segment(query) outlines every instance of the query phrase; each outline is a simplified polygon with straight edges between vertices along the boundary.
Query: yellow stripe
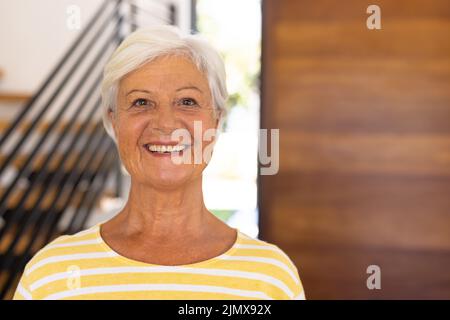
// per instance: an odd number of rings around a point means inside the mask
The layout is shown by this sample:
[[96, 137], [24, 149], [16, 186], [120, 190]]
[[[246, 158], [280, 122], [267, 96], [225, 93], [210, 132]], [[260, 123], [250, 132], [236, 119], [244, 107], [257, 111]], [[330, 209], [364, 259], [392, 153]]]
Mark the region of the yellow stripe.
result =
[[23, 292], [29, 292], [32, 299], [198, 299], [292, 299], [304, 293], [297, 269], [290, 259], [279, 247], [261, 240], [251, 238], [240, 232], [237, 243], [225, 254], [196, 264], [181, 266], [160, 266], [137, 261], [121, 256], [110, 249], [102, 240], [97, 225], [76, 235], [59, 237], [38, 252], [28, 264], [20, 282], [21, 289], [16, 291], [14, 299], [24, 299]]

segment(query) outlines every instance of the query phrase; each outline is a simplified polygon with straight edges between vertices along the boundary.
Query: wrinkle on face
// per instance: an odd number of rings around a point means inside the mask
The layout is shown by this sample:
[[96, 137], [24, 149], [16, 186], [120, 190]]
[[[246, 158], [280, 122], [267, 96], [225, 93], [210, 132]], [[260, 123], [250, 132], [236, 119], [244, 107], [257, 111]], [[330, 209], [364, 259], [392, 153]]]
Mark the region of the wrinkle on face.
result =
[[[136, 181], [153, 186], [177, 186], [199, 177], [206, 166], [206, 163], [198, 165], [190, 164], [177, 165], [165, 160], [159, 159], [147, 154], [142, 145], [152, 140], [167, 139], [175, 129], [186, 129], [194, 138], [194, 122], [199, 120], [202, 124], [202, 133], [211, 128], [217, 128], [218, 122], [214, 115], [214, 109], [209, 84], [204, 74], [188, 59], [182, 56], [163, 56], [145, 64], [122, 78], [119, 85], [116, 113], [112, 121], [122, 161], [127, 170]], [[184, 103], [193, 101], [189, 99], [196, 100], [198, 107], [193, 108], [184, 107]], [[133, 107], [133, 101], [145, 100], [146, 106]], [[205, 141], [201, 144], [204, 148], [215, 141]]]

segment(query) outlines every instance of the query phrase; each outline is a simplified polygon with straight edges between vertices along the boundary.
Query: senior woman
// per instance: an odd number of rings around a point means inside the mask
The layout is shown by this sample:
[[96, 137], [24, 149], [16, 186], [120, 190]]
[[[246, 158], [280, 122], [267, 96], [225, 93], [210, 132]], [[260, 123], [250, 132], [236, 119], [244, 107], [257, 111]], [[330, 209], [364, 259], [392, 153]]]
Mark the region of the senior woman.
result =
[[[216, 137], [210, 132], [220, 128], [224, 116], [227, 95], [224, 66], [219, 54], [210, 45], [197, 35], [183, 35], [176, 27], [161, 26], [136, 30], [126, 38], [112, 55], [105, 68], [102, 89], [103, 120], [106, 130], [116, 143], [122, 163], [130, 175], [131, 183], [128, 200], [123, 209], [112, 219], [75, 234], [58, 237], [38, 252], [26, 266], [15, 294], [14, 299], [305, 299], [297, 268], [290, 259], [278, 246], [253, 238], [221, 221], [205, 207], [202, 191], [202, 173], [208, 162], [207, 149], [212, 150]], [[194, 161], [196, 150], [203, 157]]]

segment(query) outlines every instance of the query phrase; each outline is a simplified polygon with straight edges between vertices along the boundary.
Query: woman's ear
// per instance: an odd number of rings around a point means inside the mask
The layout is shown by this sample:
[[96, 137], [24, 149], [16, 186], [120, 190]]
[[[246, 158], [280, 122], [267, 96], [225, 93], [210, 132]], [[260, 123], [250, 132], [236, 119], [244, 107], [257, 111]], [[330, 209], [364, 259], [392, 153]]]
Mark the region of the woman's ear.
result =
[[108, 108], [108, 115], [109, 119], [114, 131], [115, 134], [116, 132], [116, 127], [114, 111], [110, 108]]
[[219, 125], [220, 127], [221, 122], [223, 119], [222, 120], [223, 115], [223, 111], [221, 110], [217, 116], [216, 121], [216, 122], [215, 126], [216, 130], [220, 130]]

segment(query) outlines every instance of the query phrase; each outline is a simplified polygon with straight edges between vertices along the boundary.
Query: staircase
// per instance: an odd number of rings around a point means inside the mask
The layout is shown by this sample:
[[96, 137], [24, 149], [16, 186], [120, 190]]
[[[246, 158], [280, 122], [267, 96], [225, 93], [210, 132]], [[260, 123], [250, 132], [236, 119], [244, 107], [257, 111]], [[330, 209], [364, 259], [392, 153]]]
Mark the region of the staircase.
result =
[[[106, 133], [102, 125], [100, 105], [100, 82], [104, 63], [126, 34], [141, 25], [140, 20], [144, 14], [146, 21], [176, 23], [175, 6], [167, 6], [164, 16], [152, 16], [152, 9], [143, 8], [135, 1], [105, 0], [100, 7], [36, 93], [0, 93], [0, 105], [4, 108], [0, 120], [0, 299], [11, 298], [25, 265], [36, 252], [53, 239], [62, 234], [72, 234], [85, 228], [94, 211], [98, 210], [100, 201], [106, 197], [119, 197], [122, 175], [117, 151], [112, 140]], [[6, 76], [0, 69], [0, 79]]]

